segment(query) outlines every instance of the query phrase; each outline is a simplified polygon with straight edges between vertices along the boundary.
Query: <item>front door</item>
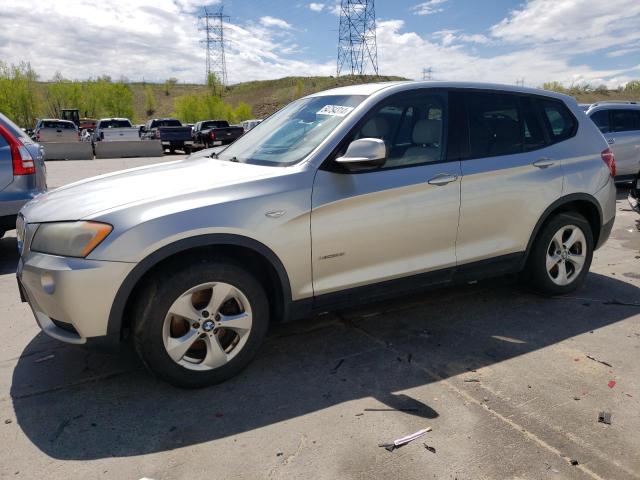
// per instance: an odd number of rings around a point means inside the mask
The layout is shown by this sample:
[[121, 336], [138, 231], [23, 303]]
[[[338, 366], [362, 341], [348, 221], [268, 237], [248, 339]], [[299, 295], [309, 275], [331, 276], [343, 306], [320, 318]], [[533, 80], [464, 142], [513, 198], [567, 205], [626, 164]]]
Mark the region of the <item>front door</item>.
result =
[[455, 248], [460, 202], [460, 161], [447, 161], [446, 145], [448, 116], [446, 93], [425, 90], [418, 94], [401, 94], [376, 107], [344, 141], [344, 150], [350, 141], [360, 138], [378, 138], [384, 140], [387, 151], [386, 164], [375, 170], [352, 172], [338, 166], [330, 159], [317, 172], [313, 188], [311, 221], [313, 284], [315, 296], [356, 287], [442, 269], [450, 274], [456, 263]]

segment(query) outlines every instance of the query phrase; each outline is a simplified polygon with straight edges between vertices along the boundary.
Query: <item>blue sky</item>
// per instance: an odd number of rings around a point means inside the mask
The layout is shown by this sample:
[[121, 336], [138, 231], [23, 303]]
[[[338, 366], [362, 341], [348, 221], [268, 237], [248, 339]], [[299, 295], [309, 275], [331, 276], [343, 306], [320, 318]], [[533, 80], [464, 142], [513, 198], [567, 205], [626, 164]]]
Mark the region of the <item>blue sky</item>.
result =
[[[433, 67], [433, 79], [490, 81], [513, 84], [522, 78], [527, 85], [539, 86], [545, 81], [557, 80], [566, 84], [586, 82], [614, 87], [640, 77], [640, 0], [378, 0], [376, 4], [379, 63], [380, 73], [420, 79], [423, 67]], [[161, 81], [176, 76], [180, 81], [201, 82], [204, 78], [204, 52], [199, 43], [202, 34], [197, 29], [197, 18], [203, 2], [195, 0], [111, 0], [107, 2], [76, 0], [53, 2], [46, 0], [1, 0], [0, 13], [5, 28], [0, 31], [0, 60], [14, 63], [28, 59], [43, 78], [50, 78], [58, 71], [71, 78], [87, 78], [105, 74], [137, 80]], [[274, 0], [225, 0], [224, 11], [232, 18], [226, 29], [229, 82], [274, 78], [290, 75], [335, 75], [338, 30], [337, 0], [296, 1]], [[210, 3], [216, 8], [221, 2], [217, 0]]]

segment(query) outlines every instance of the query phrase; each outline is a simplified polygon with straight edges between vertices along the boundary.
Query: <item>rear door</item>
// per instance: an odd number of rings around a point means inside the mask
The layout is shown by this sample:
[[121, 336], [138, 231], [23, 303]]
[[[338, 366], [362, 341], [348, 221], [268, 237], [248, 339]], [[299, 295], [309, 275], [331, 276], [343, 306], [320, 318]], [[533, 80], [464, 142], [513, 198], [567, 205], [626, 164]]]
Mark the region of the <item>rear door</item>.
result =
[[[546, 208], [562, 194], [563, 176], [560, 152], [555, 150], [549, 137], [549, 121], [543, 117], [543, 109], [535, 96], [502, 92], [472, 91], [459, 91], [456, 95], [461, 98], [466, 107], [466, 127], [469, 139], [462, 156], [461, 207], [456, 252], [459, 265], [502, 257], [493, 265], [499, 269], [509, 269], [518, 261], [525, 250], [534, 226]], [[557, 114], [552, 108], [549, 115]], [[550, 107], [558, 106], [553, 101]]]
[[618, 176], [636, 175], [640, 170], [640, 110], [616, 108], [610, 110], [610, 121], [611, 131], [605, 135], [613, 150], [615, 155], [617, 171]]

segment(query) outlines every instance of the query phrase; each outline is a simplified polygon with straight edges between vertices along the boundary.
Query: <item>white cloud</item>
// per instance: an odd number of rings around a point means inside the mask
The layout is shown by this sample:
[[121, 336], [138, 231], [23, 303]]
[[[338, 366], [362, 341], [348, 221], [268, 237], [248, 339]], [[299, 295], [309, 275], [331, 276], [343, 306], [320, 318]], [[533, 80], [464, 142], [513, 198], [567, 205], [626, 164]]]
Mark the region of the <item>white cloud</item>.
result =
[[527, 85], [538, 86], [546, 81], [557, 80], [568, 84], [573, 83], [588, 82], [596, 84], [604, 83], [610, 86], [616, 86], [633, 78], [630, 74], [633, 69], [595, 69], [583, 64], [572, 65], [571, 56], [558, 54], [555, 49], [528, 45], [524, 48], [487, 57], [472, 54], [454, 42], [457, 31], [441, 31], [439, 38], [448, 40], [437, 42], [430, 41], [414, 32], [405, 32], [403, 20], [378, 21], [377, 33], [379, 68], [381, 74], [403, 76], [416, 79], [421, 78], [422, 68], [433, 67], [433, 79], [459, 81], [481, 81], [495, 83], [515, 83], [517, 79], [524, 78]]
[[[610, 0], [606, 7], [601, 7], [598, 0], [592, 0], [588, 9], [586, 0], [563, 0], [561, 10], [564, 15], [574, 15], [568, 20], [554, 11], [545, 12], [541, 7], [547, 0], [531, 0], [493, 27], [488, 34], [444, 28], [432, 35], [422, 35], [407, 29], [403, 20], [379, 20], [377, 33], [380, 74], [422, 78], [422, 68], [432, 66], [434, 78], [442, 80], [472, 80], [507, 83], [523, 77], [527, 85], [540, 85], [546, 81], [605, 83], [613, 87], [640, 76], [638, 67], [602, 68], [596, 63], [591, 66], [576, 61], [576, 53], [599, 52], [600, 58], [623, 56], [640, 47], [640, 1]], [[197, 30], [198, 1], [194, 0], [135, 0], [112, 0], [101, 4], [99, 13], [85, 0], [66, 0], [62, 2], [38, 2], [22, 0], [0, 0], [0, 15], [3, 27], [0, 31], [0, 59], [12, 63], [28, 60], [43, 79], [51, 78], [57, 70], [70, 78], [90, 78], [105, 74], [117, 78], [123, 75], [134, 81], [162, 81], [170, 76], [189, 82], [204, 82], [205, 54], [200, 42], [203, 33]], [[314, 51], [313, 55], [297, 56], [304, 47], [289, 22], [271, 16], [263, 16], [260, 21], [228, 24], [225, 32], [228, 75], [230, 83], [295, 75], [335, 75], [335, 46], [333, 35], [322, 51]], [[339, 14], [339, 2], [325, 0], [323, 12]], [[48, 32], [46, 42], [42, 42], [42, 32]], [[589, 15], [574, 9], [592, 11]], [[273, 13], [265, 6], [264, 13]]]
[[260, 20], [261, 24], [267, 27], [275, 27], [283, 29], [290, 29], [293, 27], [289, 23], [284, 20], [277, 18], [269, 16], [263, 16]]
[[324, 3], [310, 3], [308, 6], [311, 10], [316, 12], [320, 12], [324, 9], [325, 5]]
[[520, 10], [512, 11], [509, 16], [491, 28], [491, 34], [496, 38], [509, 43], [545, 45], [552, 44], [575, 53], [590, 52], [618, 45], [622, 46], [640, 38], [640, 31], [637, 26], [640, 21], [640, 0], [565, 0], [561, 2], [554, 0], [529, 0]]
[[415, 15], [422, 15], [420, 16], [435, 14], [444, 10], [438, 6], [444, 3], [449, 0], [428, 0], [409, 8]]

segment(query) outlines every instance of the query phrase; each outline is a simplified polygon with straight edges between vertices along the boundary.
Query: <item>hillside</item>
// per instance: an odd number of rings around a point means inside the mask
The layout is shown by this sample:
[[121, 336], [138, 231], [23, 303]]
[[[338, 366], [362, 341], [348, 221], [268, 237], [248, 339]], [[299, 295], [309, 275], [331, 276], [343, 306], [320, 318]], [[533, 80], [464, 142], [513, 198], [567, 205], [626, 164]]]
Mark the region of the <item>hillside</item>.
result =
[[[241, 102], [251, 105], [254, 118], [263, 118], [295, 99], [315, 92], [347, 85], [377, 81], [404, 80], [399, 77], [376, 77], [368, 76], [364, 77], [345, 76], [341, 77], [290, 77], [274, 80], [248, 82], [228, 86], [222, 99], [235, 107]], [[145, 88], [150, 85], [156, 100], [156, 111], [154, 116], [169, 116], [175, 111], [174, 102], [177, 97], [188, 94], [203, 95], [208, 91], [207, 86], [192, 84], [177, 84], [170, 87], [168, 96], [164, 84], [150, 84], [134, 83], [130, 85], [134, 95], [134, 110], [136, 121], [144, 121], [147, 117], [145, 110]]]
[[[254, 118], [264, 118], [286, 104], [295, 99], [315, 92], [346, 85], [378, 81], [404, 80], [400, 77], [364, 77], [345, 76], [341, 77], [290, 77], [274, 80], [245, 82], [229, 86], [226, 90], [223, 97], [224, 101], [236, 106], [241, 102], [251, 105]], [[189, 94], [201, 95], [207, 93], [207, 87], [203, 85], [187, 84], [176, 84], [171, 89], [168, 96], [165, 91], [165, 86], [161, 84], [146, 84], [152, 88], [157, 102], [155, 116], [169, 116], [175, 111], [174, 102], [177, 97]], [[607, 100], [640, 100], [637, 96], [623, 90], [586, 90], [578, 88], [574, 89], [567, 88], [564, 92], [573, 96], [581, 103], [591, 103]], [[136, 120], [142, 122], [147, 116], [145, 110], [145, 85], [135, 82], [131, 87], [134, 94], [134, 109]]]

